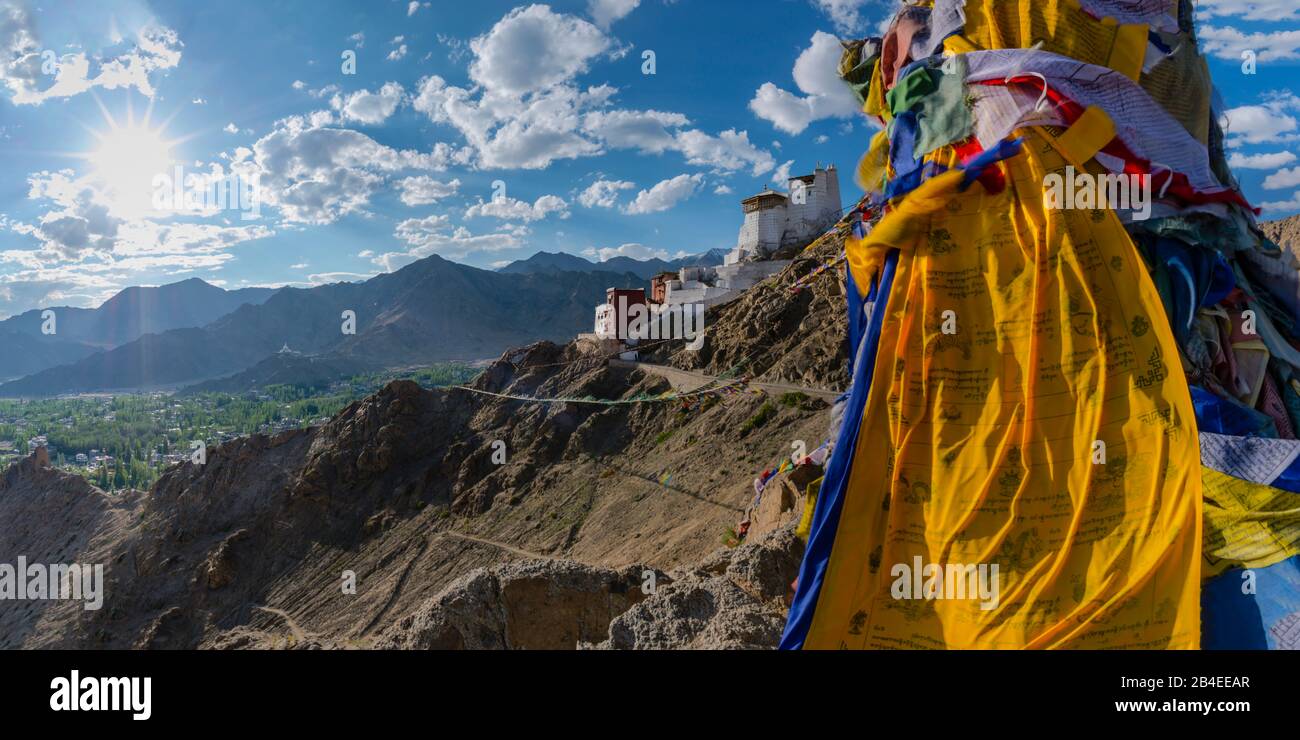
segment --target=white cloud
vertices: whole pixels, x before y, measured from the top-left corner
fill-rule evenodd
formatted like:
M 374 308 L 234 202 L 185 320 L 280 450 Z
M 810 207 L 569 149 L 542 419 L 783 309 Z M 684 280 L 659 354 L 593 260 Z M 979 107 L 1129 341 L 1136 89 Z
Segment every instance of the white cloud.
M 600 154 L 600 144 L 579 134 L 579 110 L 608 96 L 604 89 L 594 88 L 582 93 L 570 85 L 560 85 L 550 90 L 536 93 L 523 100 L 513 96 L 485 95 L 476 101 L 469 90 L 447 85 L 441 77 L 433 76 L 421 80 L 413 106 L 436 123 L 446 123 L 454 126 L 477 152 L 480 166 L 486 169 L 543 169 L 553 161 Z
M 455 194 L 461 185 L 460 179 L 454 179 L 448 182 L 442 182 L 424 175 L 403 178 L 395 183 L 401 193 L 400 198 L 402 202 L 408 206 L 413 206 L 427 205 Z
M 360 90 L 346 96 L 336 95 L 331 99 L 331 106 L 341 114 L 344 119 L 372 125 L 381 123 L 393 114 L 405 99 L 406 95 L 402 86 L 396 82 L 387 82 L 377 91 Z
M 578 203 L 587 208 L 610 208 L 615 207 L 619 191 L 634 189 L 636 184 L 628 181 L 615 181 L 600 179 L 588 186 L 578 197 Z
M 676 136 L 676 148 L 686 156 L 688 163 L 726 171 L 736 171 L 748 168 L 755 177 L 770 171 L 776 164 L 771 154 L 754 146 L 749 140 L 747 132 L 731 130 L 723 131 L 719 136 L 714 137 L 697 130 L 683 131 Z
M 868 0 L 812 0 L 812 3 L 825 13 L 842 33 L 851 34 L 861 30 L 865 23 L 861 10 L 868 4 Z
M 763 83 L 748 106 L 758 117 L 771 122 L 779 130 L 795 135 L 803 132 L 812 122 L 828 118 L 848 118 L 858 113 L 858 106 L 850 91 L 838 77 L 837 70 L 842 48 L 836 37 L 818 30 L 812 37 L 809 47 L 800 54 L 794 65 L 793 76 L 798 89 L 805 95 L 799 96 L 787 91 L 770 82 Z
M 161 264 L 167 264 L 166 260 L 179 256 L 221 253 L 239 243 L 271 236 L 274 232 L 265 225 L 251 225 L 234 227 L 211 223 L 158 223 L 150 221 L 139 221 L 123 224 L 115 250 L 116 255 L 157 258 Z
M 95 257 L 69 264 L 54 264 L 49 253 L 37 252 L 15 253 L 23 250 L 10 250 L 0 254 L 0 262 L 23 266 L 20 270 L 0 275 L 0 302 L 10 314 L 35 307 L 56 305 L 97 306 L 119 291 L 123 285 L 136 284 L 157 279 L 158 275 L 175 277 L 201 270 L 216 270 L 232 258 L 230 254 L 218 253 L 156 255 L 121 258 L 111 256 Z
M 1229 166 L 1234 169 L 1257 170 L 1273 170 L 1291 163 L 1297 159 L 1296 155 L 1288 150 L 1274 153 L 1264 153 L 1252 155 L 1244 155 L 1238 152 L 1233 152 L 1229 158 Z
M 605 262 L 616 257 L 625 257 L 643 261 L 653 259 L 667 260 L 674 259 L 665 250 L 653 248 L 639 243 L 627 243 L 617 247 L 599 248 L 588 248 L 583 251 L 582 255 L 600 262 Z M 680 253 L 676 256 L 686 256 L 685 253 Z
M 422 3 L 417 0 L 411 0 L 407 6 L 407 16 L 409 17 L 414 16 L 421 7 L 426 8 L 430 7 L 430 2 L 424 2 Z
M 304 81 L 300 80 L 295 80 L 291 85 L 293 89 L 297 90 L 301 90 L 305 89 L 307 85 Z
M 1200 0 L 1196 7 L 1198 19 L 1203 20 L 1218 17 L 1236 17 L 1250 21 L 1279 21 L 1300 19 L 1300 6 L 1293 0 Z
M 590 62 L 610 50 L 612 42 L 600 29 L 582 19 L 555 13 L 543 5 L 515 9 L 470 45 L 474 55 L 469 72 L 478 85 L 468 89 L 447 84 L 441 76 L 429 76 L 419 81 L 412 104 L 433 122 L 455 127 L 476 155 L 474 164 L 483 169 L 543 169 L 556 161 L 601 155 L 608 147 L 633 149 L 646 153 L 680 152 L 692 164 L 730 171 L 750 169 L 759 175 L 775 166 L 771 155 L 749 143 L 747 132 L 731 130 L 715 136 L 685 127 L 690 121 L 678 112 L 615 110 L 609 104 L 617 89 L 603 84 L 580 88 L 573 79 L 587 70 Z
M 326 110 L 319 110 L 305 114 L 304 118 L 310 127 L 322 127 L 334 125 L 340 123 L 340 119 L 335 116 L 333 112 Z
M 648 190 L 641 190 L 634 200 L 623 211 L 630 215 L 642 215 L 665 211 L 673 208 L 676 204 L 693 196 L 703 184 L 704 176 L 699 174 L 689 175 L 683 174 L 657 184 Z
M 610 146 L 616 148 L 637 149 L 643 152 L 657 154 L 676 147 L 675 135 L 669 130 L 689 125 L 689 119 L 678 113 L 654 111 L 614 110 L 610 111 L 596 111 L 586 114 L 583 120 L 583 131 L 603 140 Z
M 1264 188 L 1270 190 L 1286 189 L 1300 186 L 1300 166 L 1287 169 L 1282 169 L 1268 176 L 1263 183 Z
M 84 307 L 97 306 L 116 292 L 118 286 L 98 272 L 91 272 L 74 267 L 54 269 L 43 268 L 38 258 L 33 264 L 19 271 L 0 275 L 0 318 L 6 318 L 32 308 L 59 305 Z M 8 253 L 0 254 L 0 262 L 18 263 L 8 258 Z
M 436 35 L 438 42 L 447 48 L 447 59 L 453 63 L 459 63 L 464 57 L 470 53 L 468 42 L 462 39 L 438 32 Z
M 724 195 L 728 195 L 734 192 L 732 188 L 724 184 L 721 184 L 714 188 L 714 194 Z
M 519 95 L 541 90 L 568 80 L 586 70 L 591 60 L 609 49 L 612 42 L 602 31 L 590 23 L 577 17 L 555 13 L 546 4 L 515 8 L 494 25 L 491 31 L 469 42 L 476 59 L 470 66 L 470 77 L 490 92 Z
M 137 208 L 134 200 L 122 198 L 121 184 L 96 172 L 80 176 L 72 169 L 33 172 L 27 179 L 30 207 L 44 212 L 25 223 L 0 216 L 0 229 L 14 235 L 10 243 L 29 242 L 33 247 L 0 250 L 5 270 L 0 276 L 0 312 L 16 305 L 24 308 L 53 300 L 66 305 L 94 305 L 123 286 L 204 270 L 216 270 L 233 258 L 230 250 L 235 245 L 272 236 L 276 232 L 263 223 L 244 223 L 227 211 L 219 222 L 198 220 L 218 212 L 197 214 Z M 197 161 L 187 176 L 187 187 L 201 188 L 203 183 L 225 174 L 221 164 L 213 164 L 207 173 Z M 231 165 L 246 173 L 252 171 L 251 150 L 240 147 Z
M 124 284 L 138 283 L 144 276 L 175 275 L 202 269 L 216 269 L 233 257 L 228 250 L 236 244 L 270 236 L 275 232 L 261 224 L 232 226 L 216 223 L 174 222 L 165 214 L 160 221 L 152 218 L 126 218 L 115 215 L 100 182 L 90 176 L 78 178 L 70 169 L 56 172 L 39 171 L 28 178 L 30 200 L 53 206 L 32 225 L 0 218 L 0 226 L 14 233 L 31 237 L 39 245 L 34 249 L 11 249 L 0 252 L 0 263 L 22 268 L 0 275 L 0 302 L 26 307 L 52 299 L 77 305 L 97 304 Z
M 237 126 L 233 122 L 229 122 L 222 130 L 229 134 L 236 134 L 239 130 Z
M 1274 94 L 1264 104 L 1243 106 L 1231 109 L 1224 113 L 1220 122 L 1228 137 L 1227 146 L 1238 146 L 1243 143 L 1256 144 L 1285 141 L 1291 135 L 1295 133 L 1300 126 L 1295 117 L 1286 112 L 1300 107 L 1300 99 L 1288 94 Z
M 569 216 L 568 205 L 561 197 L 553 195 L 543 195 L 531 204 L 516 199 L 505 197 L 494 199 L 490 201 L 480 201 L 469 208 L 464 215 L 466 219 L 481 217 L 494 217 L 502 220 L 531 222 L 541 220 L 553 213 L 558 214 L 561 219 Z
M 313 126 L 305 117 L 295 116 L 280 122 L 274 130 L 254 144 L 252 158 L 261 179 L 263 196 L 288 221 L 321 224 L 331 223 L 344 215 L 362 212 L 372 194 L 384 183 L 386 175 L 404 170 L 444 171 L 459 155 L 445 143 L 435 144 L 431 152 L 425 153 L 388 147 L 357 131 Z
M 420 219 L 408 219 L 398 224 L 394 235 L 409 246 L 406 252 L 391 252 L 374 256 L 371 261 L 390 270 L 415 260 L 434 254 L 457 257 L 476 252 L 492 252 L 521 247 L 529 233 L 528 227 L 520 224 L 505 225 L 497 231 L 483 234 L 475 234 L 463 227 L 452 228 L 446 215 L 434 215 Z
M 44 249 L 66 260 L 78 260 L 88 251 L 111 252 L 115 246 L 120 228 L 124 221 L 110 213 L 107 200 L 87 178 L 75 179 L 75 172 L 66 169 L 57 172 L 41 171 L 28 177 L 29 190 L 28 199 L 51 202 L 57 208 L 43 214 L 34 229 L 26 229 L 41 242 Z
M 182 45 L 175 31 L 162 26 L 145 26 L 139 30 L 131 47 L 118 55 L 88 56 L 85 52 L 67 53 L 58 58 L 53 75 L 43 73 L 43 49 L 26 10 L 16 3 L 0 3 L 0 85 L 8 88 L 12 102 L 17 105 L 38 105 L 45 100 L 72 97 L 95 88 L 113 89 L 134 87 L 142 96 L 154 98 L 153 75 L 179 66 Z
M 364 48 L 365 42 L 365 33 L 360 31 L 349 36 L 348 40 L 352 41 L 356 48 Z
M 345 282 L 361 282 L 370 279 L 377 274 L 373 272 L 365 273 L 361 273 L 342 271 L 336 271 L 334 272 L 318 273 L 308 274 L 307 279 L 308 285 L 315 286 L 326 285 Z
M 390 61 L 399 61 L 406 56 L 408 49 L 407 45 L 403 43 L 389 53 L 386 58 Z
M 806 129 L 813 120 L 813 114 L 810 103 L 811 98 L 802 98 L 787 91 L 770 82 L 766 82 L 756 91 L 755 96 L 749 104 L 750 109 L 761 119 L 769 121 L 778 129 L 796 135 Z
M 588 10 L 589 14 L 598 26 L 607 30 L 612 24 L 631 13 L 639 4 L 641 0 L 588 0 Z
M 654 111 L 613 110 L 592 112 L 586 115 L 583 122 L 583 130 L 611 147 L 635 149 L 648 154 L 659 154 L 669 150 L 680 153 L 692 164 L 728 171 L 749 169 L 757 176 L 771 169 L 775 162 L 769 153 L 753 145 L 749 140 L 747 132 L 725 131 L 716 137 L 696 129 L 672 131 L 689 124 L 689 119 L 678 113 Z
M 790 176 L 790 172 L 795 160 L 788 160 L 774 170 L 772 181 L 783 185 L 789 182 Z
M 1290 200 L 1282 201 L 1265 202 L 1260 206 L 1262 210 L 1269 212 L 1286 211 L 1300 211 L 1300 192 L 1295 192 Z
M 1206 25 L 1198 29 L 1197 36 L 1204 49 L 1205 53 L 1226 60 L 1241 61 L 1243 52 L 1252 50 L 1256 55 L 1257 61 L 1263 63 L 1300 58 L 1300 30 L 1285 30 L 1281 31 L 1244 33 L 1233 27 L 1218 27 Z

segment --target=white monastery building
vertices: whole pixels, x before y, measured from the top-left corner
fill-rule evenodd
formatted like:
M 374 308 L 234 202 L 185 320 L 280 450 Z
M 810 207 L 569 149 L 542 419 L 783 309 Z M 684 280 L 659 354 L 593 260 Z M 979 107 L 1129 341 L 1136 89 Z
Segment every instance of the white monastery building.
M 789 178 L 787 193 L 766 190 L 742 201 L 744 216 L 736 247 L 729 252 L 721 266 L 682 268 L 677 279 L 667 282 L 666 304 L 699 303 L 710 306 L 728 301 L 789 265 L 791 261 L 767 259 L 778 250 L 805 247 L 841 219 L 842 205 L 837 169 L 832 165 L 825 169 L 818 166 L 813 174 Z
M 751 259 L 761 259 L 782 248 L 805 246 L 820 235 L 840 218 L 842 206 L 837 172 L 833 164 L 828 169 L 817 168 L 813 174 L 791 178 L 788 182 L 788 194 L 767 190 L 742 201 L 742 208 L 745 214 L 737 245 L 726 258 L 727 266 Z

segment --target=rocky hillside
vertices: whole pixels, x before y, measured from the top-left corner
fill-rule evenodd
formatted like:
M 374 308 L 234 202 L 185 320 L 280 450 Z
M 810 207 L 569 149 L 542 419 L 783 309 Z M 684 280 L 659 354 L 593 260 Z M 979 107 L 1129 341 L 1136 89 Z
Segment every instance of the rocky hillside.
M 141 495 L 136 491 L 113 497 L 90 485 L 83 478 L 53 470 L 34 456 L 10 465 L 0 479 L 0 562 L 16 568 L 18 556 L 25 556 L 27 563 L 104 563 L 106 572 L 114 569 L 113 556 L 138 530 Z M 88 645 L 84 610 L 79 602 L 44 600 L 0 600 L 0 648 Z M 112 608 L 106 598 L 104 608 Z
M 1267 222 L 1260 224 L 1261 229 L 1268 238 L 1289 251 L 1294 255 L 1300 256 L 1300 216 L 1294 216 L 1284 219 Z
M 361 647 L 563 647 L 772 646 L 783 622 L 781 601 L 797 567 L 800 547 L 789 533 L 790 502 L 786 500 L 783 529 L 732 551 L 723 544 L 755 496 L 753 478 L 788 455 L 797 441 L 812 451 L 827 437 L 828 412 L 824 401 L 793 394 L 775 398 L 751 391 L 708 397 L 688 408 L 681 400 L 613 405 L 523 401 L 500 397 L 625 399 L 668 391 L 667 381 L 638 369 L 615 367 L 573 345 L 543 342 L 503 355 L 465 389 L 425 390 L 401 381 L 346 409 L 324 426 L 268 437 L 251 435 L 209 450 L 206 465 L 183 464 L 170 469 L 150 491 L 109 496 L 77 479 L 27 461 L 11 467 L 0 484 L 0 563 L 22 554 L 55 562 L 103 562 L 107 570 L 105 607 L 94 613 L 56 602 L 0 602 L 4 646 L 146 648 L 282 646 Z M 804 259 L 755 292 L 709 315 L 709 336 L 697 362 L 673 347 L 660 347 L 671 361 L 709 371 L 729 367 L 760 341 L 771 344 L 751 366 L 766 377 L 832 388 L 843 382 L 832 366 L 843 353 L 842 329 L 835 329 L 833 272 L 799 295 L 783 287 L 811 269 Z M 742 323 L 774 320 L 787 331 L 747 330 Z M 640 590 L 647 572 L 657 573 L 654 594 Z

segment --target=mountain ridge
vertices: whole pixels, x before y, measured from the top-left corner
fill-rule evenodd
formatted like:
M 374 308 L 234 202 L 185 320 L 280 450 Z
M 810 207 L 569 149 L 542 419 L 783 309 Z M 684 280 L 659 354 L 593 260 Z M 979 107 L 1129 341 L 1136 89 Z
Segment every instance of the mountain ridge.
M 123 289 L 95 308 L 57 307 L 32 309 L 0 321 L 0 339 L 8 350 L 0 355 L 0 379 L 21 377 L 77 361 L 131 342 L 149 334 L 204 325 L 244 305 L 262 303 L 275 293 L 277 289 L 263 288 L 224 289 L 197 278 L 159 286 L 134 286 Z M 46 334 L 46 311 L 53 311 L 53 334 Z
M 231 376 L 251 368 L 284 347 L 352 367 L 359 365 L 372 369 L 442 361 L 464 361 L 494 357 L 506 349 L 542 339 L 565 341 L 592 326 L 595 308 L 609 287 L 645 287 L 640 278 L 630 273 L 582 272 L 504 274 L 462 265 L 434 255 L 359 283 L 335 283 L 307 288 L 283 287 L 258 305 L 246 303 L 202 327 L 177 329 L 143 336 L 131 342 L 0 385 L 0 397 L 46 396 L 91 391 L 167 388 Z M 344 311 L 355 312 L 355 334 L 345 334 Z
M 601 262 L 594 262 L 582 257 L 563 252 L 552 252 L 540 251 L 527 258 L 515 261 L 497 270 L 508 273 L 583 271 L 597 270 L 622 273 L 627 272 L 647 280 L 662 272 L 674 272 L 685 266 L 712 266 L 721 265 L 728 250 L 724 249 L 711 249 L 704 253 L 668 260 L 656 258 L 642 260 L 620 255 Z

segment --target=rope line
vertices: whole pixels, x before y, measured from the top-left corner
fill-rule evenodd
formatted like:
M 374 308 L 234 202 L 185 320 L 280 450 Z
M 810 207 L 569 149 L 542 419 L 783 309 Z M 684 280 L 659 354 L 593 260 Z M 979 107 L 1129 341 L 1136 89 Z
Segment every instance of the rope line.
M 657 396 L 646 396 L 644 393 L 629 399 L 599 399 L 592 397 L 542 398 L 494 392 L 465 386 L 448 386 L 448 390 L 460 390 L 476 394 L 511 400 L 535 403 L 580 403 L 611 406 L 674 401 L 715 393 L 740 392 L 741 388 L 747 390 L 747 380 L 740 379 L 720 385 L 711 382 L 695 390 L 687 392 L 668 391 Z M 758 394 L 763 391 L 750 391 Z

